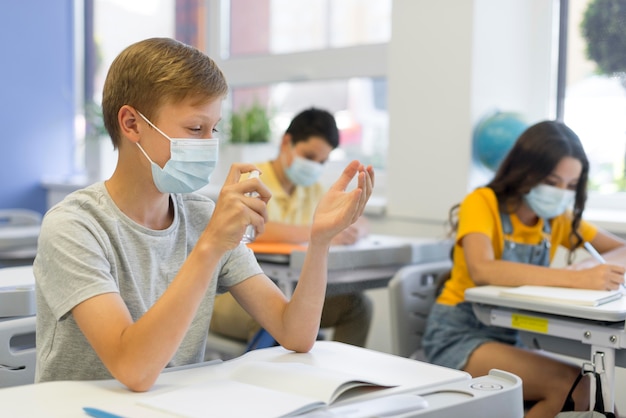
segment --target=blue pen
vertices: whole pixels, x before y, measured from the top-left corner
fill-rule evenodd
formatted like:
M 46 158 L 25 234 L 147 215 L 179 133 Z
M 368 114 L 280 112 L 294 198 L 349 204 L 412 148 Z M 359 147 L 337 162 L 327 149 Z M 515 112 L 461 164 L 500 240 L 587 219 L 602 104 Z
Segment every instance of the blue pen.
M 85 413 L 86 413 L 90 416 L 97 418 L 124 418 L 122 416 L 105 411 L 100 409 L 89 407 L 84 407 L 83 409 Z

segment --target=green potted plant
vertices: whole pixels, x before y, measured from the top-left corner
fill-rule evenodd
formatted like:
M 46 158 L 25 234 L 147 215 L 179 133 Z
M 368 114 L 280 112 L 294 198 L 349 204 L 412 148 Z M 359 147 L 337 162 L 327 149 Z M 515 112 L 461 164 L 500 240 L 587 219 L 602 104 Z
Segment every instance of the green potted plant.
M 255 101 L 251 106 L 245 107 L 241 107 L 236 111 L 231 114 L 230 123 L 230 143 L 237 144 L 265 143 L 270 142 L 271 135 L 270 120 L 270 116 L 266 108 Z
M 598 74 L 605 75 L 618 78 L 622 86 L 626 89 L 626 29 L 624 24 L 626 20 L 626 2 L 622 0 L 591 0 L 585 11 L 580 27 L 582 36 L 586 42 L 586 53 L 588 58 L 596 63 Z M 626 190 L 626 157 L 625 155 L 624 172 L 621 178 L 615 179 L 620 191 Z
M 220 130 L 226 133 L 220 146 L 220 154 L 217 168 L 211 178 L 213 184 L 222 184 L 232 163 L 240 162 L 253 163 L 269 160 L 275 157 L 277 152 L 277 146 L 272 142 L 271 127 L 271 116 L 269 111 L 256 100 L 252 105 L 239 107 L 228 116 L 224 118 L 224 124 Z
M 626 2 L 615 0 L 592 0 L 588 5 L 581 23 L 581 32 L 587 44 L 586 49 L 587 56 L 596 63 L 599 73 L 611 76 L 619 76 L 622 84 L 626 86 L 626 30 L 624 26 L 626 19 Z

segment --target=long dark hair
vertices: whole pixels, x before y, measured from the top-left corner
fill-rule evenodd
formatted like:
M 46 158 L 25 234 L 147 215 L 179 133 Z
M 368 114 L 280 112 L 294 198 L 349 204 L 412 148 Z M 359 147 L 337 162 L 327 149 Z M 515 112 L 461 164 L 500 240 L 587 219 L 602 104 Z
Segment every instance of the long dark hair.
M 589 167 L 589 163 L 579 138 L 571 129 L 561 122 L 557 121 L 543 121 L 529 127 L 519 137 L 500 165 L 494 177 L 486 186 L 493 190 L 497 198 L 500 210 L 507 213 L 512 213 L 521 205 L 524 195 L 550 175 L 561 160 L 565 157 L 572 157 L 581 162 L 582 168 L 581 174 L 577 185 L 572 219 L 570 240 L 572 250 L 576 249 L 582 244 L 583 240 L 578 231 L 587 198 L 587 187 Z M 452 228 L 456 229 L 458 221 L 457 215 L 459 204 L 451 208 L 449 217 Z M 572 261 L 573 251 L 569 251 L 568 262 Z

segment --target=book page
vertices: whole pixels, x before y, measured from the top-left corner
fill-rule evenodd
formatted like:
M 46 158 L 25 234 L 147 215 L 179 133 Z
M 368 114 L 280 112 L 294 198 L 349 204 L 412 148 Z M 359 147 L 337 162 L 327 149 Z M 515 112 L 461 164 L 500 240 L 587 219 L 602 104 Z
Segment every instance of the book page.
M 373 381 L 366 381 L 354 375 L 321 368 L 301 363 L 279 363 L 252 361 L 240 365 L 233 369 L 228 379 L 220 379 L 175 390 L 144 399 L 139 404 L 184 417 L 193 418 L 210 416 L 223 417 L 231 416 L 272 417 L 300 414 L 332 403 L 340 396 L 355 388 L 377 388 L 382 389 L 392 387 L 377 384 Z
M 249 362 L 239 366 L 233 371 L 231 378 L 238 381 L 313 398 L 326 404 L 330 404 L 343 394 L 356 387 L 377 387 L 381 389 L 392 387 L 359 376 L 321 368 L 301 363 L 281 363 L 259 362 Z
M 504 290 L 500 292 L 500 296 L 524 300 L 529 300 L 544 301 L 554 303 L 568 304 L 584 306 L 597 306 L 623 297 L 621 291 L 606 291 L 557 287 L 545 286 L 535 286 L 525 285 Z
M 143 399 L 139 401 L 140 405 L 152 408 L 178 416 L 189 418 L 224 417 L 241 417 L 272 418 L 300 414 L 324 406 L 324 403 L 308 397 L 292 394 L 287 394 L 258 386 L 230 380 L 216 380 L 175 390 Z

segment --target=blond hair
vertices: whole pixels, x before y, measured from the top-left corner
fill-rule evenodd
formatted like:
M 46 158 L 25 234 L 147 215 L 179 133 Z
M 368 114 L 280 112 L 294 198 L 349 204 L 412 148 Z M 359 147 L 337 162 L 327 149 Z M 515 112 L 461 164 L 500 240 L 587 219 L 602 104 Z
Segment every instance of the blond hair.
M 169 38 L 151 38 L 132 44 L 119 54 L 111 65 L 104 85 L 102 105 L 104 124 L 112 140 L 114 147 L 118 147 L 120 139 L 120 128 L 117 120 L 119 109 L 126 104 L 137 109 L 148 118 L 152 118 L 160 107 L 166 103 L 178 103 L 189 98 L 200 104 L 226 96 L 228 89 L 227 82 L 222 72 L 213 60 L 197 49 Z

